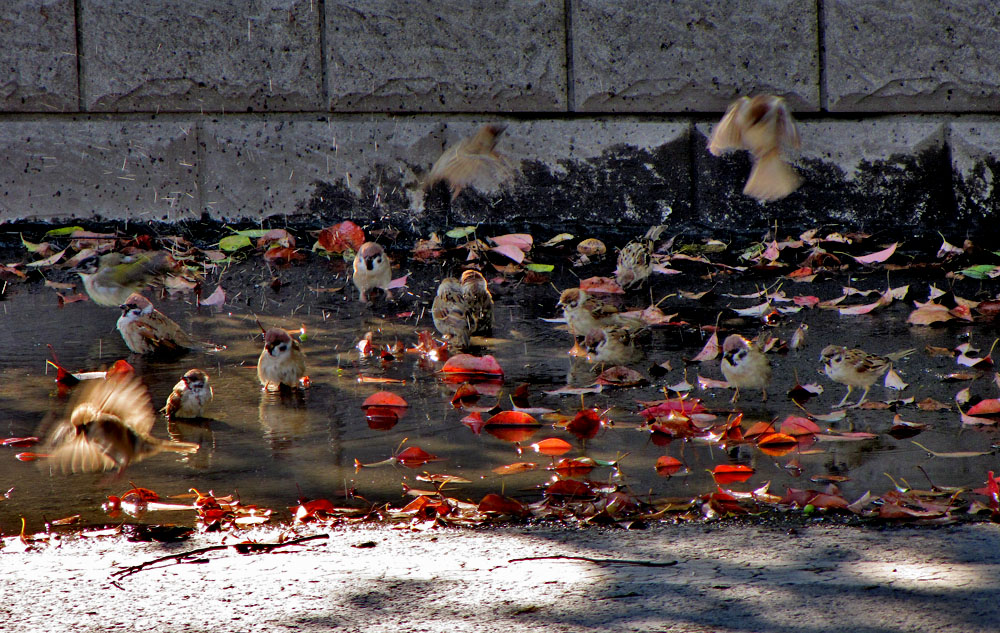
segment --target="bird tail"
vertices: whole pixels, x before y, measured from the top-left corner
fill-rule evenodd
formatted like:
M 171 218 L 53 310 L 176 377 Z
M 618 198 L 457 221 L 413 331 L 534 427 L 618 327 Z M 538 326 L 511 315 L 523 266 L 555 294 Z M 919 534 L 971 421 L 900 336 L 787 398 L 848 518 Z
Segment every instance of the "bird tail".
M 755 160 L 749 177 L 744 188 L 743 193 L 761 201 L 772 201 L 782 199 L 797 189 L 801 181 L 798 175 L 781 157 L 779 151 L 776 149 Z
M 903 350 L 886 355 L 886 358 L 892 362 L 899 360 L 915 352 L 917 348 L 912 348 Z

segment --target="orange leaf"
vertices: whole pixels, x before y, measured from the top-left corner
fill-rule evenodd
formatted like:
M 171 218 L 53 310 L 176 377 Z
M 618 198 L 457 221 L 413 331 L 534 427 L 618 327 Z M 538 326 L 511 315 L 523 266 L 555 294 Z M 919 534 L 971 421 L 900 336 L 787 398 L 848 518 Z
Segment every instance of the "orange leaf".
M 743 465 L 718 465 L 711 471 L 717 484 L 723 485 L 731 483 L 743 482 L 749 479 L 755 472 L 753 468 Z
M 671 456 L 660 456 L 656 462 L 655 469 L 658 475 L 668 477 L 678 472 L 683 466 L 682 462 Z
M 417 447 L 413 446 L 406 449 L 394 457 L 397 462 L 407 467 L 414 468 L 431 461 L 440 460 L 437 456 L 428 453 Z
M 537 469 L 537 464 L 530 462 L 518 462 L 494 468 L 492 472 L 499 475 L 506 475 L 517 474 Z
M 357 251 L 365 240 L 364 231 L 357 225 L 350 221 L 344 221 L 340 223 L 324 229 L 320 232 L 318 243 L 323 249 L 331 253 L 340 253 L 346 250 Z
M 540 422 L 527 413 L 512 410 L 510 411 L 503 411 L 489 418 L 486 422 L 486 426 L 541 426 Z
M 527 440 L 539 430 L 540 426 L 520 426 L 498 425 L 489 425 L 484 427 L 487 432 L 495 437 L 504 441 L 513 442 L 523 442 Z
M 597 465 L 592 458 L 585 457 L 577 458 L 564 458 L 560 460 L 554 465 L 549 467 L 549 470 L 553 470 L 565 477 L 570 477 L 586 475 L 594 469 Z
M 580 289 L 592 293 L 620 294 L 624 294 L 624 290 L 620 287 L 614 279 L 607 277 L 591 277 L 580 282 Z
M 572 446 L 567 442 L 559 438 L 548 438 L 530 445 L 536 452 L 552 456 L 559 456 L 571 450 Z
M 407 401 L 401 397 L 389 391 L 380 391 L 373 394 L 366 399 L 360 407 L 364 408 L 376 406 L 381 407 L 408 407 Z
M 967 412 L 970 415 L 987 415 L 1000 413 L 1000 399 L 985 399 L 970 408 Z
M 592 496 L 592 492 L 589 486 L 582 482 L 570 479 L 560 479 L 550 484 L 546 489 L 546 495 L 578 497 Z
M 788 416 L 782 423 L 780 429 L 781 433 L 793 436 L 809 435 L 821 432 L 821 429 L 813 422 L 807 418 L 798 416 Z

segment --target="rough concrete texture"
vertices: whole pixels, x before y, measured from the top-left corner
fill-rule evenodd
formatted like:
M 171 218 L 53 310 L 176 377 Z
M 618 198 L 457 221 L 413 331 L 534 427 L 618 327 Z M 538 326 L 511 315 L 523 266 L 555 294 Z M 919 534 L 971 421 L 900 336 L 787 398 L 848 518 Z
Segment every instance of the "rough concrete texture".
M 421 186 L 423 177 L 446 147 L 475 132 L 481 124 L 501 120 L 443 120 L 424 118 L 382 119 L 358 118 L 348 121 L 303 121 L 279 124 L 247 120 L 236 127 L 229 121 L 203 125 L 205 152 L 205 198 L 212 217 L 223 219 L 264 217 L 278 213 L 301 212 L 317 214 L 323 218 L 352 217 L 375 221 L 385 218 L 401 229 L 412 229 L 425 221 L 435 226 L 480 222 L 537 221 L 553 222 L 559 217 L 602 223 L 664 221 L 690 214 L 690 175 L 687 170 L 687 124 L 631 120 L 510 122 L 495 149 L 521 165 L 521 174 L 510 186 L 495 192 L 465 191 L 454 202 L 443 184 L 425 193 Z
M 995 630 L 1000 611 L 1000 535 L 995 524 L 945 528 L 869 530 L 816 526 L 786 529 L 743 525 L 661 526 L 641 531 L 531 529 L 407 531 L 365 528 L 331 532 L 330 538 L 250 557 L 223 550 L 194 559 L 201 564 L 172 564 L 151 568 L 111 584 L 111 573 L 127 566 L 221 542 L 220 535 L 200 536 L 188 542 L 166 545 L 68 539 L 59 547 L 36 553 L 2 553 L 0 624 L 6 632 L 142 630 L 147 631 L 419 631 L 473 633 L 670 631 L 674 632 L 879 633 L 910 632 L 983 633 Z M 275 542 L 276 533 L 252 535 L 261 542 Z
M 819 110 L 819 76 L 816 4 L 791 0 L 767 0 L 751 3 L 732 2 L 708 3 L 693 0 L 657 4 L 640 0 L 610 3 L 602 0 L 580 0 L 572 3 L 572 28 L 575 110 L 597 112 L 722 111 L 736 95 L 764 92 L 785 95 L 793 107 L 800 110 Z
M 968 216 L 985 225 L 995 227 L 1000 219 L 1000 193 L 995 184 L 1000 178 L 1000 119 L 985 117 L 965 117 L 950 124 L 950 137 L 951 155 L 955 176 L 954 184 L 957 208 L 963 217 Z
M 944 228 L 953 229 L 953 219 L 959 217 L 952 187 L 952 170 L 945 141 L 948 125 L 934 117 L 917 116 L 858 121 L 805 121 L 799 127 L 803 142 L 801 151 L 790 157 L 803 179 L 802 187 L 785 199 L 770 203 L 762 203 L 741 194 L 752 163 L 745 151 L 718 158 L 707 153 L 705 144 L 714 124 L 696 126 L 697 140 L 698 203 L 707 225 L 719 227 L 739 226 L 763 231 L 776 222 L 783 227 L 835 225 L 872 231 L 889 230 L 928 233 Z M 962 217 L 970 223 L 961 229 L 987 229 L 992 221 L 979 206 L 962 209 Z
M 51 112 L 74 111 L 78 108 L 77 80 L 76 32 L 73 0 L 6 0 L 0 4 L 0 112 Z
M 877 0 L 828 0 L 823 3 L 826 29 L 826 73 L 829 107 L 831 111 L 901 112 L 910 111 L 996 111 L 1000 105 L 1000 67 L 997 63 L 997 34 L 1000 30 L 1000 17 L 995 4 L 954 0 L 935 2 L 912 0 L 888 3 Z
M 69 119 L 61 120 L 0 122 L 0 217 L 44 220 L 58 218 L 100 218 L 145 221 L 168 221 L 200 216 L 201 203 L 196 178 L 198 159 L 193 122 L 181 123 Z
M 200 0 L 153 0 L 123 4 L 114 0 L 80 0 L 83 107 L 91 111 L 280 111 L 314 110 L 323 108 L 319 18 L 315 0 L 253 0 L 249 2 L 204 2 Z
M 479 111 L 483 112 L 566 111 L 565 21 L 562 2 L 543 0 L 450 0 L 402 4 L 394 0 L 343 0 L 326 2 L 326 48 L 330 105 L 334 111 Z

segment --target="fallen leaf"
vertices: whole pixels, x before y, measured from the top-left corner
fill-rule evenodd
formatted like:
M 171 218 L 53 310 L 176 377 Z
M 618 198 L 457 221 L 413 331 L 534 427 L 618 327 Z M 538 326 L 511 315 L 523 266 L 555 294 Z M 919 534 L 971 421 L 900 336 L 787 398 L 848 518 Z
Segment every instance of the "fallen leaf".
M 693 362 L 702 362 L 717 358 L 721 350 L 718 339 L 717 333 L 713 333 L 701 350 L 701 351 L 690 360 Z
M 222 306 L 225 301 L 226 295 L 221 285 L 219 285 L 205 300 L 199 299 L 198 301 L 198 305 L 203 306 Z
M 893 243 L 892 245 L 881 251 L 860 257 L 854 257 L 855 261 L 862 264 L 870 264 L 883 262 L 889 258 L 895 251 L 898 243 Z
M 755 469 L 744 465 L 718 465 L 711 471 L 716 483 L 720 485 L 725 485 L 731 483 L 745 482 L 755 473 Z
M 531 471 L 537 469 L 538 465 L 532 462 L 518 462 L 502 466 L 496 467 L 491 471 L 502 476 L 521 473 Z
M 573 448 L 568 442 L 559 438 L 548 438 L 530 445 L 536 452 L 547 455 L 554 456 L 562 455 Z
M 683 466 L 682 462 L 671 456 L 660 456 L 657 460 L 655 467 L 657 474 L 664 477 L 669 477 L 680 471 Z
M 580 281 L 580 289 L 590 293 L 624 294 L 624 291 L 613 278 L 605 277 L 592 277 Z

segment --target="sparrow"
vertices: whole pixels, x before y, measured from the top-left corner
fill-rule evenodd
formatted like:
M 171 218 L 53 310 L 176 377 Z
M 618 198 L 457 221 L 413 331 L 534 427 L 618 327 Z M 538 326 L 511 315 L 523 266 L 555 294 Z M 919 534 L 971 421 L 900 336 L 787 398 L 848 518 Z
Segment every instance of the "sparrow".
M 753 97 L 743 97 L 732 103 L 719 123 L 713 131 L 708 147 L 710 152 L 717 156 L 730 150 L 746 149 L 752 154 L 753 168 L 742 192 L 761 201 L 772 201 L 786 197 L 800 185 L 800 177 L 782 158 L 783 149 L 800 147 L 800 138 L 794 121 L 784 99 L 773 95 L 764 94 Z
M 480 272 L 471 269 L 463 272 L 461 279 L 462 292 L 470 318 L 470 322 L 476 324 L 471 334 L 475 335 L 491 333 L 493 321 L 493 299 L 489 291 L 487 282 Z
M 736 389 L 731 402 L 735 403 L 739 398 L 740 389 L 746 388 L 753 389 L 762 389 L 762 401 L 767 402 L 767 388 L 771 380 L 772 372 L 769 360 L 756 342 L 751 342 L 737 334 L 731 334 L 723 342 L 723 356 L 721 362 L 721 369 L 726 380 Z
M 210 385 L 208 375 L 200 369 L 190 369 L 175 385 L 162 410 L 169 420 L 180 418 L 202 418 L 204 409 L 213 399 L 213 391 Z
M 200 448 L 197 444 L 159 439 L 150 435 L 155 419 L 150 397 L 143 383 L 133 374 L 118 374 L 105 378 L 85 381 L 75 395 L 70 419 L 58 422 L 47 439 L 49 458 L 65 472 L 87 472 L 104 471 L 115 468 L 120 472 L 130 464 L 163 451 L 194 453 Z
M 81 263 L 77 272 L 83 282 L 86 293 L 94 303 L 103 306 L 117 306 L 123 303 L 130 294 L 140 292 L 157 277 L 173 270 L 174 262 L 165 250 L 128 256 L 115 252 L 88 258 Z
M 146 297 L 134 292 L 119 307 L 123 311 L 117 322 L 117 327 L 129 349 L 138 354 L 166 353 L 173 354 L 181 353 L 187 350 L 205 346 L 201 343 L 195 341 L 181 329 L 178 324 L 154 308 L 151 302 Z
M 627 244 L 619 253 L 616 270 L 614 274 L 617 282 L 623 289 L 643 283 L 650 275 L 652 271 L 652 258 L 655 242 L 667 227 L 663 225 L 657 225 L 650 228 L 643 237 Z
M 359 291 L 361 300 L 368 303 L 370 291 L 376 288 L 386 290 L 391 280 L 391 264 L 383 248 L 375 242 L 365 242 L 359 248 L 353 263 L 353 282 Z
M 599 299 L 579 288 L 570 288 L 562 291 L 558 303 L 562 308 L 568 326 L 574 335 L 585 336 L 593 330 L 609 325 L 632 325 L 632 321 L 627 321 L 621 317 L 619 311 L 613 306 L 606 304 Z
M 842 400 L 835 406 L 839 407 L 844 405 L 855 387 L 864 389 L 863 394 L 854 407 L 860 406 L 865 400 L 870 389 L 878 379 L 888 372 L 893 362 L 913 353 L 916 349 L 910 349 L 883 356 L 874 355 L 859 349 L 848 349 L 841 346 L 829 345 L 822 350 L 821 357 L 824 372 L 832 380 L 847 386 L 847 392 Z
M 432 167 L 424 183 L 424 190 L 429 189 L 438 182 L 443 181 L 448 185 L 452 193 L 451 199 L 455 200 L 465 187 L 470 186 L 483 191 L 495 190 L 516 174 L 516 170 L 506 157 L 493 150 L 498 138 L 506 129 L 506 124 L 489 124 L 482 126 L 474 136 L 462 140 L 445 150 Z
M 453 345 L 459 349 L 467 348 L 470 344 L 470 336 L 477 328 L 466 301 L 461 281 L 453 277 L 447 277 L 440 282 L 432 306 L 432 318 L 436 329 Z
M 291 337 L 288 332 L 280 328 L 271 328 L 264 333 L 264 347 L 260 355 L 257 367 L 258 377 L 265 390 L 277 390 L 284 386 L 294 388 L 300 386 L 300 379 L 304 377 L 306 372 L 305 356 L 300 347 L 299 342 Z
M 584 346 L 588 352 L 587 358 L 590 362 L 617 365 L 622 365 L 638 359 L 642 354 L 634 345 L 635 338 L 638 332 L 626 327 L 614 325 L 605 325 L 605 326 L 593 329 L 588 333 L 584 341 Z

